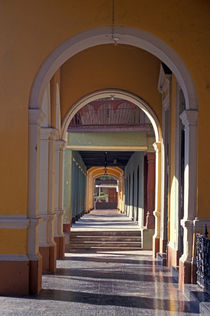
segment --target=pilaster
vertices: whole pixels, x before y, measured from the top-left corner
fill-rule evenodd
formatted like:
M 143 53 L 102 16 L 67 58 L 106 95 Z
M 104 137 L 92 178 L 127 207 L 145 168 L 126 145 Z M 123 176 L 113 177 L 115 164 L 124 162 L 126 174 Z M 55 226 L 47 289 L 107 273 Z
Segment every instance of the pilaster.
M 196 214 L 196 199 L 197 189 L 196 191 L 197 183 L 197 154 L 196 150 L 197 146 L 197 119 L 198 115 L 197 111 L 185 110 L 180 116 L 185 128 L 185 159 L 184 182 L 184 217 L 181 221 L 184 230 L 183 243 L 184 247 L 183 250 L 183 254 L 179 261 L 180 266 L 179 273 L 179 280 L 180 288 L 183 288 L 183 283 L 191 283 L 192 275 L 194 270 L 193 249 L 193 222 L 195 218 Z
M 42 258 L 39 252 L 39 230 L 41 219 L 39 216 L 40 189 L 40 126 L 45 116 L 41 109 L 33 108 L 29 110 L 29 184 L 28 207 L 28 217 L 29 221 L 28 232 L 28 246 L 29 268 L 29 284 L 28 291 L 32 294 L 36 294 L 40 292 L 41 288 L 42 262 Z
M 55 238 L 54 238 L 56 243 L 57 255 L 56 254 L 57 259 L 62 259 L 64 258 L 65 248 L 65 244 L 63 230 L 63 217 L 64 213 L 63 206 L 63 189 L 64 163 L 64 159 L 63 154 L 65 143 L 63 140 L 57 139 L 55 143 L 55 195 L 54 199 L 55 219 L 54 225 L 55 233 Z
M 55 272 L 56 266 L 56 245 L 54 239 L 54 222 L 55 218 L 54 205 L 54 188 L 55 166 L 55 142 L 57 130 L 53 128 L 47 128 L 43 127 L 40 131 L 40 216 L 42 220 L 40 227 L 39 240 L 40 252 L 42 256 L 43 264 L 43 272 Z
M 161 144 L 160 142 L 156 142 L 155 144 L 154 142 L 155 156 L 156 156 L 155 161 L 156 166 L 155 167 L 155 210 L 153 213 L 155 217 L 155 232 L 153 238 L 153 257 L 155 258 L 157 253 L 159 252 L 160 240 L 160 231 L 161 211 Z
M 155 161 L 155 154 L 153 153 L 147 153 L 147 157 L 148 169 L 147 175 L 148 179 L 147 184 L 147 207 L 146 224 L 146 228 L 149 229 L 154 229 L 155 227 L 155 218 L 153 214 L 155 205 Z

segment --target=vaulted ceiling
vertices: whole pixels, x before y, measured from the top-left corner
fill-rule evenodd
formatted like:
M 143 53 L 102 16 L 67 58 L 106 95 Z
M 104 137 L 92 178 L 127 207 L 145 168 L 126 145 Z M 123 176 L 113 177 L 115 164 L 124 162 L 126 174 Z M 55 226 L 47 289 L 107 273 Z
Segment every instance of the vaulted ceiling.
M 80 154 L 85 164 L 88 169 L 95 166 L 108 167 L 113 166 L 118 167 L 122 169 L 124 169 L 128 162 L 131 156 L 134 152 L 132 151 L 79 151 Z

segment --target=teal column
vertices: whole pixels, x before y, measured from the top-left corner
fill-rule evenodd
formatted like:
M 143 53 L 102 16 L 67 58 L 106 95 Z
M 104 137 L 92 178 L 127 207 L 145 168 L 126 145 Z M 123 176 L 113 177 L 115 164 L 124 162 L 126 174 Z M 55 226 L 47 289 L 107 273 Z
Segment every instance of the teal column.
M 73 161 L 72 166 L 72 218 L 74 218 L 75 214 L 75 201 L 76 203 L 75 194 L 75 180 L 76 166 L 75 161 Z
M 79 199 L 79 194 L 78 196 L 79 190 L 79 171 L 78 164 L 76 164 L 76 180 L 75 184 L 76 194 L 76 204 L 75 215 L 79 214 L 78 213 Z
M 64 204 L 64 224 L 69 225 L 70 225 L 71 220 L 70 215 L 70 207 L 71 209 L 70 202 L 70 193 L 69 195 L 70 189 L 70 154 L 69 149 L 65 149 L 64 154 L 64 201 L 63 206 Z

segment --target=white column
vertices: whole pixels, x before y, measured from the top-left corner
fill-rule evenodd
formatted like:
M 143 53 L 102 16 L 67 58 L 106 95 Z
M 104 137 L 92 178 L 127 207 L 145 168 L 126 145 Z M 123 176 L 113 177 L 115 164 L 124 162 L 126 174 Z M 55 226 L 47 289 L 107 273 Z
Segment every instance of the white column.
M 56 140 L 55 145 L 55 196 L 54 203 L 55 203 L 54 207 L 56 216 L 55 219 L 55 237 L 62 237 L 64 236 L 63 231 L 63 216 L 64 212 L 63 207 L 63 177 L 64 169 L 63 154 L 65 143 L 63 140 Z
M 161 213 L 161 144 L 160 142 L 156 142 L 153 146 L 154 146 L 156 156 L 155 163 L 156 164 L 155 169 L 155 210 L 153 213 L 155 217 L 155 232 L 153 238 L 153 254 L 155 258 L 156 254 L 159 250 L 160 229 Z
M 39 236 L 40 236 L 39 246 L 44 247 L 50 247 L 55 246 L 54 237 L 54 220 L 55 216 L 54 209 L 54 177 L 55 171 L 54 167 L 55 159 L 54 160 L 55 144 L 56 130 L 52 128 L 41 128 L 40 147 L 40 215 L 42 219 L 42 222 L 40 226 L 40 232 Z
M 40 183 L 39 179 L 40 175 L 40 125 L 44 117 L 44 113 L 39 109 L 29 109 L 29 184 L 28 207 L 28 216 L 29 220 L 28 237 L 28 252 L 30 260 L 37 260 L 39 257 L 39 225 L 40 221 L 39 212 L 39 201 Z
M 184 245 L 183 254 L 180 260 L 184 262 L 191 262 L 192 258 L 193 234 L 193 222 L 195 218 L 196 214 L 197 177 L 197 119 L 198 115 L 197 111 L 185 110 L 180 116 L 181 119 L 185 127 L 185 159 L 184 182 L 184 217 L 181 221 L 181 225 L 183 226 L 184 230 Z

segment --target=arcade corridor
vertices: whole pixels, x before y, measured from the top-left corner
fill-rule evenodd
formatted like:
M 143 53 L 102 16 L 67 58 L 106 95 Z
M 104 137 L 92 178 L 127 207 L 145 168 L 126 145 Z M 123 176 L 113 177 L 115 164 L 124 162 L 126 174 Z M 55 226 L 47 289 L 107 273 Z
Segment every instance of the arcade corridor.
M 207 139 L 210 134 L 210 57 L 210 1 L 82 0 L 40 1 L 0 1 L 0 37 L 1 41 L 0 64 L 0 135 L 1 139 L 0 180 L 1 203 L 0 208 L 0 315 L 131 315 L 187 315 L 199 313 L 193 298 L 185 299 L 185 289 L 197 292 L 196 281 L 204 293 L 210 290 L 209 272 L 209 251 L 201 245 L 210 230 L 209 206 L 210 202 L 210 147 Z M 114 223 L 120 230 L 111 234 L 105 230 L 101 236 L 93 230 L 91 235 L 77 234 L 77 227 L 100 226 L 104 219 L 108 228 Z M 97 215 L 97 210 L 118 210 L 118 214 Z M 210 299 L 205 296 L 204 303 Z

